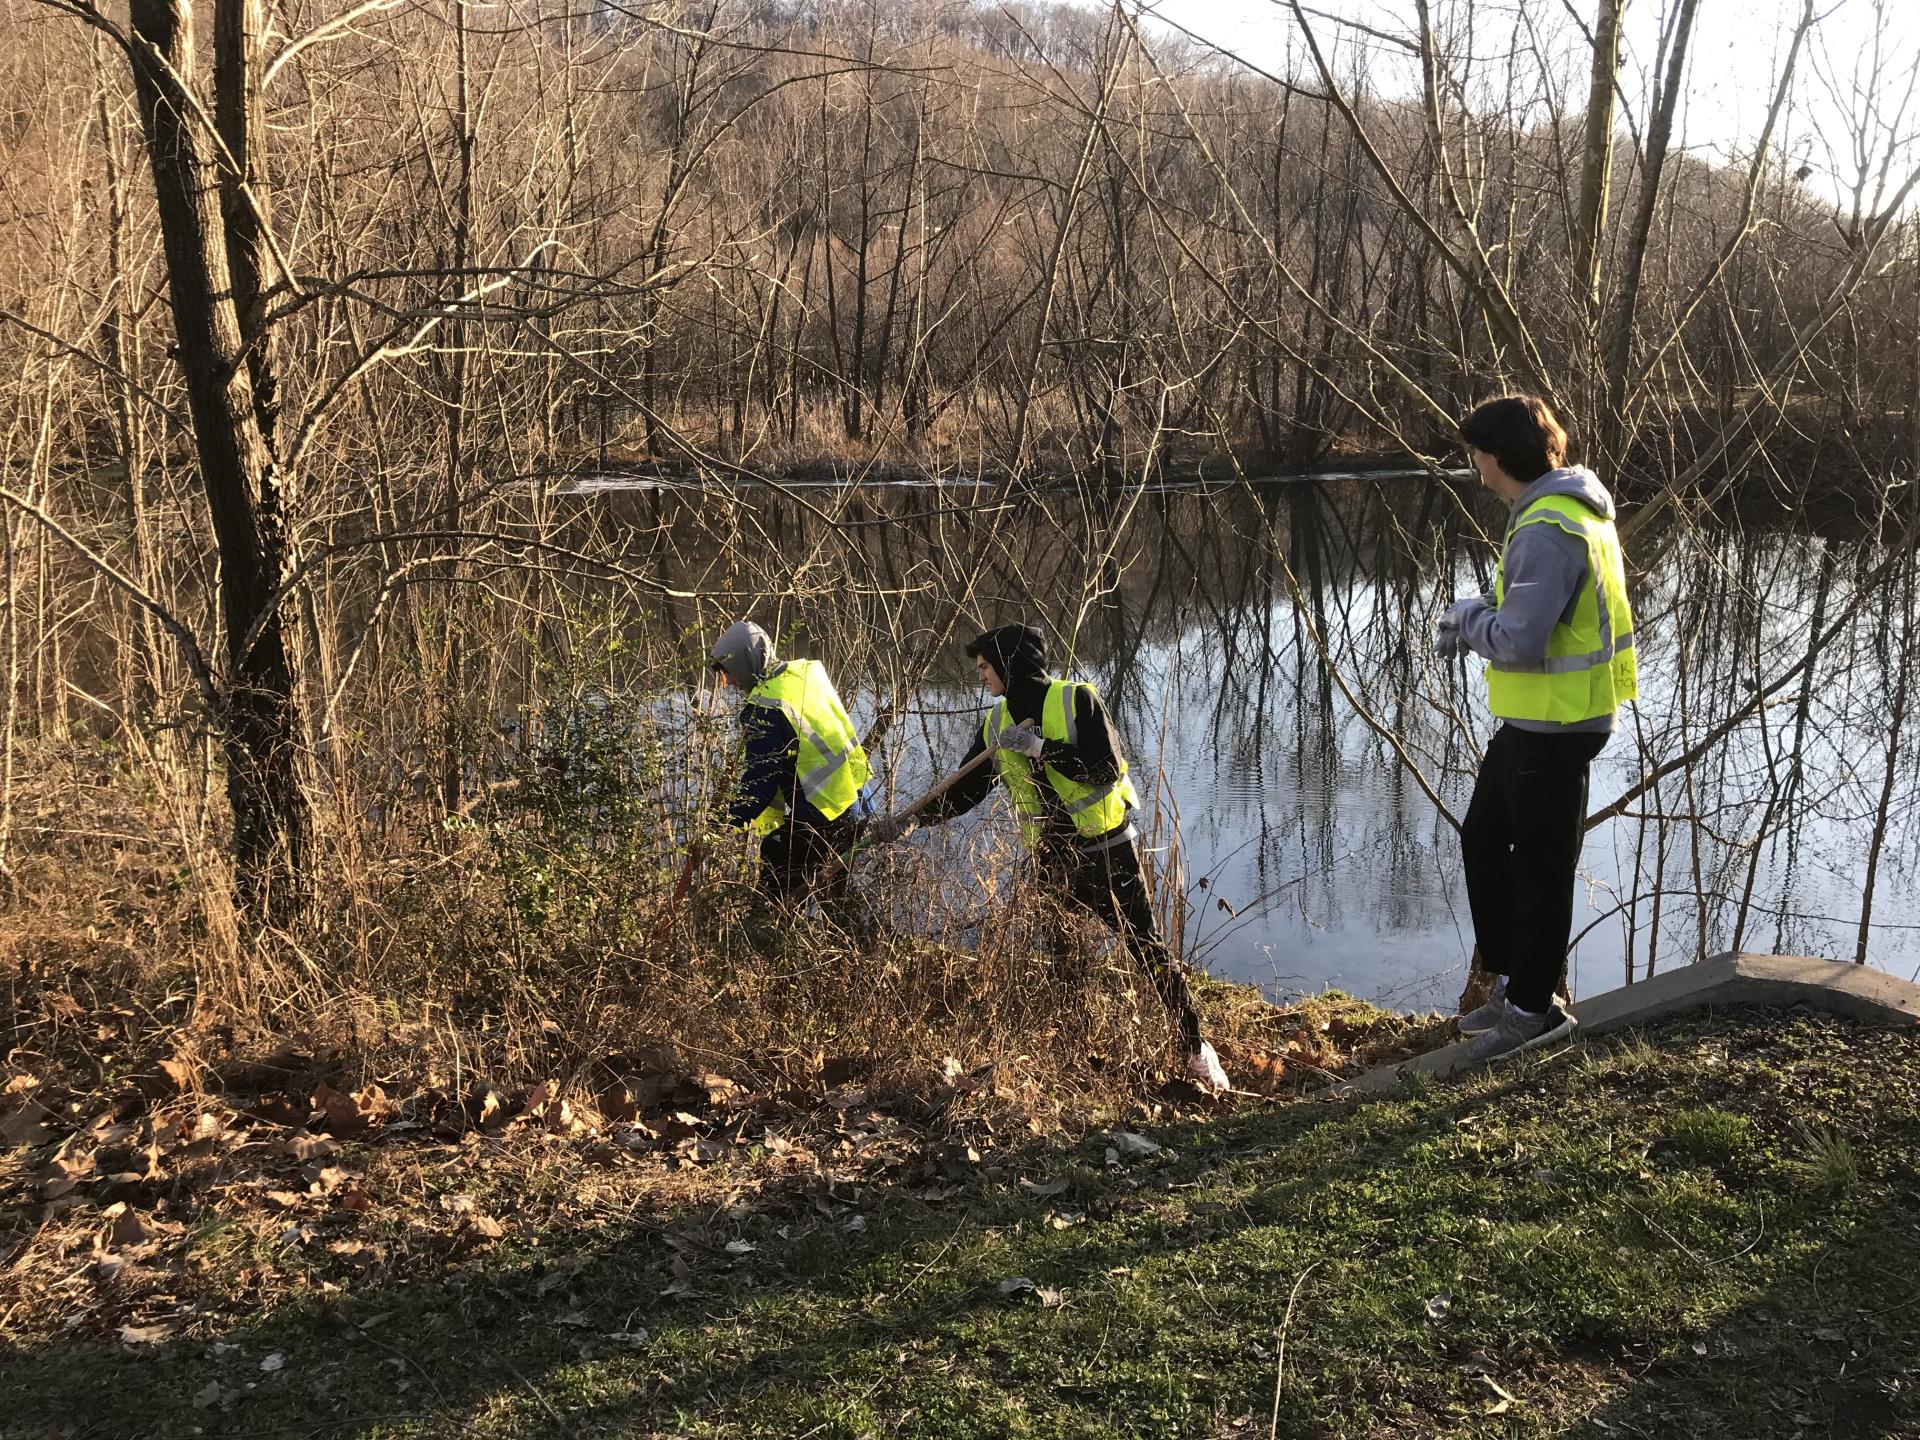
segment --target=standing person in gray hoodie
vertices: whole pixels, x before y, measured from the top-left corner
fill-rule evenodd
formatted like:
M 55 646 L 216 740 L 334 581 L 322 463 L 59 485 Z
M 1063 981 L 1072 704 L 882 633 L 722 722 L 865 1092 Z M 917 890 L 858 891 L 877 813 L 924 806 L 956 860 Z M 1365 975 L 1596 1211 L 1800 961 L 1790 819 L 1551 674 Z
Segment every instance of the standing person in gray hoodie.
M 1493 1061 L 1546 1043 L 1571 1030 L 1574 1021 L 1554 1004 L 1571 931 L 1574 887 L 1586 809 L 1589 764 L 1614 730 L 1617 706 L 1638 694 L 1632 621 L 1612 498 L 1590 469 L 1565 466 L 1567 436 L 1544 401 L 1527 394 L 1486 401 L 1467 415 L 1458 430 L 1483 484 L 1510 504 L 1509 519 L 1492 596 L 1457 600 L 1440 619 L 1435 649 L 1444 659 L 1470 651 L 1486 660 L 1490 711 L 1504 723 L 1489 741 L 1462 829 L 1462 852 L 1476 942 L 1485 967 L 1501 977 L 1489 1002 L 1459 1020 L 1473 1061 Z

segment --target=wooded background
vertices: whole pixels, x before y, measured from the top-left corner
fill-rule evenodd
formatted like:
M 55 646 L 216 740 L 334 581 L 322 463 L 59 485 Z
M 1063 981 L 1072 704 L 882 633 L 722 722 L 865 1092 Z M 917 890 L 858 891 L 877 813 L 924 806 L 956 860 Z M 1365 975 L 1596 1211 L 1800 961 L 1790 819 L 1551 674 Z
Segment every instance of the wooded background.
M 242 913 L 285 918 L 309 893 L 315 796 L 341 864 L 355 865 L 368 756 L 398 757 L 433 814 L 455 816 L 485 774 L 474 737 L 499 713 L 498 639 L 550 617 L 581 574 L 618 582 L 636 607 L 698 600 L 629 562 L 633 538 L 562 534 L 553 495 L 581 474 L 647 462 L 723 498 L 739 478 L 928 470 L 987 478 L 995 504 L 1040 472 L 1117 492 L 1147 480 L 1250 475 L 1356 452 L 1453 465 L 1452 421 L 1474 400 L 1511 386 L 1541 393 L 1571 419 L 1578 454 L 1638 504 L 1629 532 L 1730 500 L 1791 510 L 1835 492 L 1872 512 L 1909 466 L 1919 352 L 1912 55 L 1826 53 L 1811 0 L 1783 40 L 1763 129 L 1727 164 L 1689 150 L 1674 124 L 1704 28 L 1742 22 L 1710 0 L 1668 0 L 1647 92 L 1621 75 L 1618 0 L 1547 7 L 1405 0 L 1394 28 L 1357 29 L 1294 2 L 1273 5 L 1289 61 L 1269 75 L 1158 29 L 1128 9 L 969 3 L 503 4 L 0 0 L 11 42 L 0 59 L 0 463 L 5 479 L 0 865 L 7 864 L 23 745 L 80 732 L 110 737 L 172 797 L 184 825 L 236 859 Z M 801 558 L 782 537 L 745 533 L 713 573 L 716 606 L 827 584 L 884 598 L 850 493 L 818 501 L 824 536 Z M 894 641 L 884 667 L 894 696 L 955 638 L 941 625 Z M 1850 169 L 1830 199 L 1783 144 L 1813 127 Z M 994 536 L 990 525 L 957 538 L 953 564 Z

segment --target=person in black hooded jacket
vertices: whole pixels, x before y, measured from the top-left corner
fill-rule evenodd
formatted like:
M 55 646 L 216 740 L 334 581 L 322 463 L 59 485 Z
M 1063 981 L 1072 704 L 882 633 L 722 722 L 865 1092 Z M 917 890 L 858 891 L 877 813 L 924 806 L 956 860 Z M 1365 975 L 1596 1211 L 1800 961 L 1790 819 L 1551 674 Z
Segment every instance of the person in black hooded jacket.
M 1002 699 L 973 738 L 965 762 L 985 752 L 992 731 L 1000 763 L 977 767 L 913 817 L 913 823 L 935 824 L 970 810 L 988 797 L 997 773 L 1013 794 L 1043 882 L 1109 924 L 1147 975 L 1177 1023 L 1190 1074 L 1209 1090 L 1224 1091 L 1230 1084 L 1212 1046 L 1202 1036 L 1198 1012 L 1182 970 L 1161 937 L 1142 869 L 1132 811 L 1136 803 L 1117 733 L 1092 684 L 1061 681 L 1049 672 L 1044 636 L 1030 625 L 1012 624 L 983 632 L 966 647 L 990 693 Z M 901 835 L 905 824 L 886 816 L 869 826 L 869 843 L 884 843 Z M 1042 718 L 1050 702 L 1056 716 L 1050 728 Z M 1046 728 L 1066 731 L 1065 738 L 1044 736 Z

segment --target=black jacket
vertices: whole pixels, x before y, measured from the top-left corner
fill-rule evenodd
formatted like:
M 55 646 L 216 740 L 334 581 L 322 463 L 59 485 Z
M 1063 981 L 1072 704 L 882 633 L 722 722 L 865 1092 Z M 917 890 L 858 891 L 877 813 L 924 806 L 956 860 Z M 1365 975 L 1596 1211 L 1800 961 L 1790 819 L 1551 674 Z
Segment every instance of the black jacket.
M 1028 626 L 1007 626 L 982 634 L 968 647 L 969 653 L 986 658 L 1005 683 L 1008 706 L 1014 722 L 1041 721 L 1041 708 L 1054 677 L 1047 673 L 1043 639 Z M 1078 686 L 1073 693 L 1076 742 L 1046 740 L 1040 760 L 1071 781 L 1095 785 L 1109 784 L 1120 775 L 1121 745 L 1106 709 L 1090 686 Z M 985 764 L 954 785 L 919 814 L 919 820 L 932 824 L 971 810 L 988 796 L 996 777 L 996 766 Z M 1043 777 L 1038 777 L 1038 790 L 1049 807 L 1043 823 L 1045 841 L 1072 841 L 1077 838 L 1072 821 Z M 984 724 L 975 730 L 962 764 L 979 756 L 986 747 Z

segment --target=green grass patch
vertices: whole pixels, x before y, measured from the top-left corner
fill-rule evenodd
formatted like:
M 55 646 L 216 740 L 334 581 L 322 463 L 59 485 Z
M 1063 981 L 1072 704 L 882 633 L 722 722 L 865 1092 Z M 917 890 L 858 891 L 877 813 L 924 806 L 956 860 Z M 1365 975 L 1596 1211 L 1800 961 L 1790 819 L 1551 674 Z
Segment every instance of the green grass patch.
M 1164 1150 L 1109 1164 L 1107 1137 L 988 1155 L 980 1177 L 950 1195 L 879 1185 L 788 1208 L 629 1215 L 455 1263 L 407 1288 L 352 1289 L 145 1349 L 57 1344 L 8 1354 L 0 1375 L 0 1431 L 9 1436 L 296 1435 L 384 1437 L 689 1436 L 1354 1437 L 1446 1434 L 1771 1436 L 1911 1433 L 1920 1428 L 1914 1277 L 1920 1261 L 1920 1042 L 1817 1017 L 1753 1012 L 1674 1021 L 1633 1037 L 1375 1101 L 1284 1104 L 1177 1129 L 1138 1124 Z M 208 1258 L 244 1283 L 244 1259 L 208 1236 Z
M 1711 1107 L 1698 1107 L 1676 1111 L 1663 1126 L 1664 1136 L 1683 1154 L 1714 1164 L 1726 1164 L 1753 1147 L 1753 1124 L 1749 1116 Z

